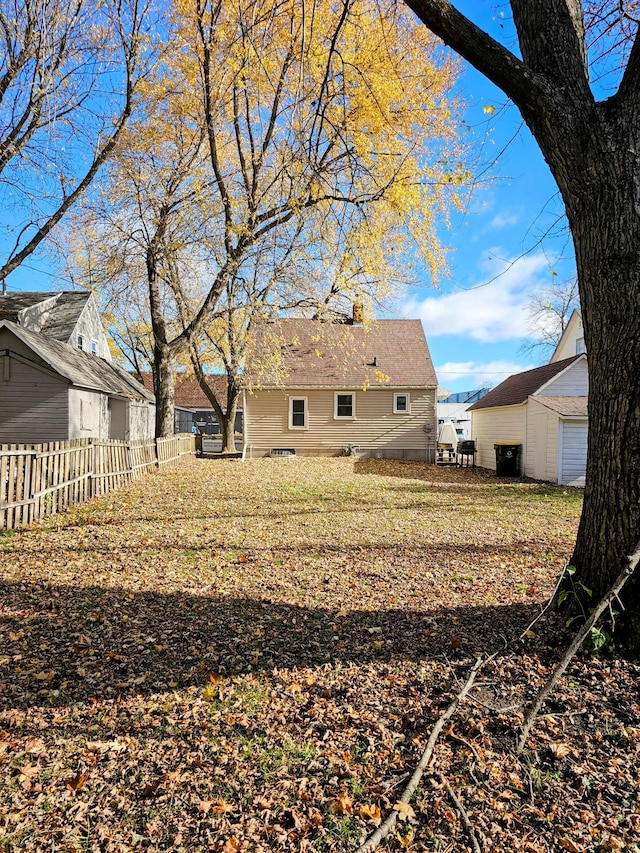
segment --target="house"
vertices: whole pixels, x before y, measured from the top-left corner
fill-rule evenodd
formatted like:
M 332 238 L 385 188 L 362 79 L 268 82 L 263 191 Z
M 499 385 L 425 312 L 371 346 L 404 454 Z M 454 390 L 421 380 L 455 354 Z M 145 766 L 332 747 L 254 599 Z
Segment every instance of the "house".
M 244 381 L 245 453 L 254 456 L 277 455 L 288 452 L 298 455 L 335 455 L 357 452 L 379 457 L 434 461 L 436 434 L 436 395 L 437 381 L 421 322 L 417 320 L 379 320 L 368 323 L 336 323 L 307 319 L 281 319 L 260 328 Z
M 496 445 L 507 444 L 519 445 L 520 457 L 518 469 L 522 474 L 536 479 L 564 484 L 575 483 L 583 484 L 586 466 L 588 424 L 587 419 L 588 375 L 586 354 L 582 353 L 558 360 L 534 369 L 511 376 L 470 407 L 472 415 L 472 437 L 476 443 L 478 465 L 496 470 Z
M 8 320 L 27 330 L 35 332 L 111 362 L 111 354 L 96 303 L 91 293 L 79 291 L 68 291 L 59 293 L 33 292 L 17 292 L 0 296 L 0 320 Z
M 153 437 L 155 430 L 155 398 L 125 371 L 111 361 L 106 338 L 91 294 L 47 294 L 23 293 L 0 296 L 0 443 L 26 444 L 80 438 L 109 438 L 129 441 Z
M 586 352 L 584 337 L 584 331 L 581 310 L 575 309 L 572 313 L 559 341 L 550 360 L 552 363 L 574 355 L 578 355 Z

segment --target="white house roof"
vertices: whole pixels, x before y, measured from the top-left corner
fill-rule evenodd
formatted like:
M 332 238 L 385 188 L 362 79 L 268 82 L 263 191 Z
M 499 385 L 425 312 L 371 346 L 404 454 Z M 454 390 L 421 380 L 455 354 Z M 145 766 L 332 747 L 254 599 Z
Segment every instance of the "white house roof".
M 38 333 L 30 331 L 9 320 L 0 320 L 0 333 L 4 328 L 25 344 L 40 360 L 42 364 L 60 375 L 76 387 L 102 391 L 110 394 L 153 402 L 155 397 L 149 391 L 122 368 L 97 356 L 74 348 L 65 343 Z

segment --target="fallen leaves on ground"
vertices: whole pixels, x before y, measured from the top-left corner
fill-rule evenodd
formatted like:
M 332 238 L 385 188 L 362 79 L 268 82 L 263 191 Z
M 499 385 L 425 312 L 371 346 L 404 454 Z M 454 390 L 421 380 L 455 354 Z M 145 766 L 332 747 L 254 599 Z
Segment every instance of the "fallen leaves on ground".
M 524 703 L 545 680 L 568 638 L 562 625 L 549 615 L 514 648 L 503 650 L 504 642 L 528 629 L 572 549 L 580 507 L 580 492 L 539 483 L 499 480 L 485 471 L 361 459 L 301 459 L 240 462 L 192 460 L 24 531 L 0 535 L 0 846 L 30 851 L 270 851 L 353 850 L 395 807 L 401 818 L 385 849 L 466 851 L 471 845 L 441 778 L 447 778 L 486 851 L 640 851 L 638 667 L 612 657 L 577 656 L 541 716 L 521 757 L 513 751 Z M 406 807 L 398 801 L 436 720 L 460 688 L 477 653 L 499 652 L 440 741 L 414 800 Z

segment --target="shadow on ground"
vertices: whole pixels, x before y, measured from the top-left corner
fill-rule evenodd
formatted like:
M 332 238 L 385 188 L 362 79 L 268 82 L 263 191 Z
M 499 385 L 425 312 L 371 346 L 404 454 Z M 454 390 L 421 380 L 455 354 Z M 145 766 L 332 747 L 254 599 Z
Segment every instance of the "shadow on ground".
M 260 599 L 132 592 L 117 588 L 85 588 L 24 584 L 0 585 L 2 644 L 0 655 L 0 709 L 25 708 L 36 705 L 67 705 L 95 698 L 123 697 L 206 684 L 211 674 L 238 674 L 276 668 L 309 667 L 330 663 L 469 658 L 470 653 L 500 649 L 506 632 L 513 638 L 539 613 L 539 604 L 485 607 L 466 606 L 428 611 L 396 609 L 345 612 L 321 608 L 309 609 Z

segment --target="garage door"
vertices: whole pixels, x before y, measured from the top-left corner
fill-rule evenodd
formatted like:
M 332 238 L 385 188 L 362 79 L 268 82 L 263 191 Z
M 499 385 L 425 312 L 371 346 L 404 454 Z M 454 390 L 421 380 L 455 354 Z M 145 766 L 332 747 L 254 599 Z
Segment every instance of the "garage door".
M 562 421 L 562 449 L 561 468 L 559 482 L 563 484 L 567 484 L 577 479 L 585 476 L 586 467 L 588 423 L 586 420 Z

